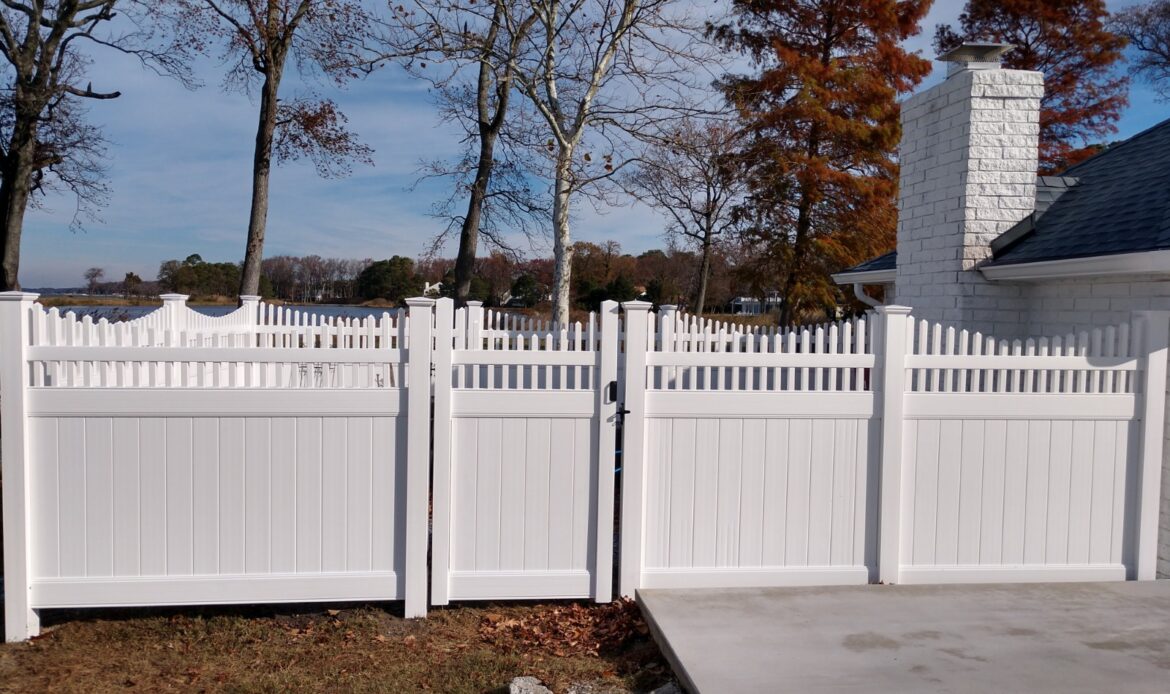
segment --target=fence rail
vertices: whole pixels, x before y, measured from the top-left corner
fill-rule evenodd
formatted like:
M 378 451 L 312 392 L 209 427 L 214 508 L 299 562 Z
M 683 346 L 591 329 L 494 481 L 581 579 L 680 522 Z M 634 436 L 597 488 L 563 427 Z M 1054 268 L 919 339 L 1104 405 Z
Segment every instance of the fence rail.
M 192 312 L 181 295 L 167 295 L 160 310 L 131 322 L 115 323 L 44 310 L 31 294 L 0 293 L 0 369 L 7 636 L 11 641 L 36 634 L 41 608 L 123 605 L 403 599 L 410 617 L 452 600 L 573 597 L 610 600 L 615 537 L 620 544 L 618 592 L 630 596 L 637 588 L 917 582 L 1150 579 L 1156 558 L 1170 316 L 1144 311 L 1128 323 L 1080 333 L 1008 341 L 911 317 L 909 308 L 889 306 L 863 317 L 791 329 L 737 326 L 639 302 L 607 303 L 585 320 L 563 326 L 444 300 L 411 299 L 408 309 L 363 319 L 329 318 L 244 297 L 238 310 L 217 318 Z M 615 529 L 615 469 L 621 449 L 620 526 Z

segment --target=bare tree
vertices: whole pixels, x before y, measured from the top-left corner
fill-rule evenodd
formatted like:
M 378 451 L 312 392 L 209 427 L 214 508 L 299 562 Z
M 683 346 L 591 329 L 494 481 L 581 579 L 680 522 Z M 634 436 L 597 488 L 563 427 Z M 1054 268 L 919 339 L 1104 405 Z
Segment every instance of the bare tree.
M 321 75 L 341 85 L 358 75 L 347 58 L 375 24 L 375 18 L 359 0 L 178 0 L 190 39 L 205 44 L 209 37 L 221 41 L 229 69 L 224 87 L 250 94 L 259 90 L 258 123 L 254 149 L 251 204 L 240 294 L 258 294 L 269 203 L 269 184 L 272 162 L 309 157 L 321 176 L 343 176 L 350 172 L 351 162 L 371 163 L 372 150 L 359 142 L 347 128 L 347 119 L 332 100 L 306 95 L 290 100 L 279 99 L 280 90 L 290 59 L 303 75 Z
M 84 276 L 86 283 L 88 292 L 91 294 L 97 293 L 99 284 L 104 276 L 104 269 L 99 267 L 91 267 L 85 271 Z
M 537 19 L 518 60 L 517 86 L 541 118 L 547 137 L 542 148 L 548 159 L 548 176 L 552 182 L 552 228 L 555 263 L 553 319 L 563 324 L 568 320 L 571 288 L 572 244 L 570 221 L 575 199 L 582 194 L 604 194 L 601 185 L 608 182 L 635 158 L 628 154 L 630 140 L 655 131 L 664 122 L 696 108 L 697 69 L 713 58 L 686 9 L 694 4 L 671 0 L 527 0 Z
M 479 3 L 456 0 L 414 0 L 406 5 L 390 2 L 395 11 L 394 20 L 367 64 L 402 59 L 408 74 L 430 82 L 442 121 L 456 124 L 463 132 L 464 153 L 454 161 L 440 159 L 424 162 L 422 180 L 433 178 L 454 179 L 451 195 L 433 205 L 433 215 L 447 221 L 446 228 L 434 238 L 430 255 L 437 255 L 452 235 L 458 232 L 458 249 L 455 268 L 455 298 L 462 303 L 468 299 L 481 237 L 492 247 L 518 258 L 520 252 L 505 236 L 511 230 L 530 236 L 547 213 L 534 193 L 523 153 L 529 143 L 517 143 L 517 138 L 528 131 L 512 122 L 518 118 L 512 98 L 518 55 L 536 19 L 523 0 L 489 0 Z
M 1135 60 L 1131 64 L 1131 71 L 1149 82 L 1164 100 L 1170 100 L 1170 0 L 1153 0 L 1147 3 L 1129 7 L 1114 15 L 1111 30 L 1127 38 L 1131 48 L 1136 50 Z
M 167 40 L 161 24 L 155 24 L 155 4 L 133 0 L 75 0 L 64 2 L 1 0 L 0 5 L 0 50 L 5 84 L 0 96 L 0 267 L 0 284 L 4 290 L 19 289 L 19 258 L 24 216 L 36 193 L 56 188 L 70 190 L 77 195 L 79 211 L 91 210 L 104 200 L 106 190 L 102 181 L 104 144 L 99 131 L 85 122 L 82 101 L 115 99 L 119 92 L 94 90 L 88 72 L 93 60 L 88 54 L 91 49 L 109 49 L 132 55 L 157 72 L 191 80 L 185 62 L 188 46 Z M 110 29 L 116 6 L 123 18 L 118 30 Z
M 704 311 L 711 268 L 712 251 L 717 241 L 733 224 L 733 209 L 746 188 L 728 158 L 738 146 L 739 136 L 735 128 L 722 121 L 701 122 L 688 118 L 669 129 L 644 152 L 637 171 L 626 179 L 628 186 L 646 202 L 667 215 L 667 237 L 679 238 L 699 250 L 700 261 L 694 311 L 700 316 Z

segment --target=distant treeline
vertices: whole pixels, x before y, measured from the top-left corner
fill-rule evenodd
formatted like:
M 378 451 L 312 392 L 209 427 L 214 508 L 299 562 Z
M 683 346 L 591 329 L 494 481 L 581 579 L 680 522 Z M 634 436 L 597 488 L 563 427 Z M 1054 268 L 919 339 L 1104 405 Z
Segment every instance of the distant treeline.
M 433 296 L 454 295 L 454 259 L 428 258 L 418 262 L 398 255 L 384 260 L 325 258 L 315 255 L 299 257 L 285 255 L 264 259 L 261 293 L 265 298 L 297 303 L 348 303 L 377 300 L 399 303 L 406 297 L 422 295 L 429 285 Z M 626 301 L 639 297 L 660 304 L 690 305 L 698 284 L 698 259 L 695 253 L 674 249 L 647 251 L 636 256 L 622 252 L 618 242 L 610 241 L 599 244 L 580 242 L 574 245 L 573 276 L 574 305 L 581 310 L 593 310 L 604 300 Z M 132 272 L 122 281 L 105 281 L 101 268 L 91 268 L 86 275 L 90 293 L 150 296 L 168 292 L 187 294 L 194 298 L 233 297 L 240 284 L 241 263 L 204 261 L 199 254 L 160 263 L 156 281 L 144 281 Z M 477 260 L 469 297 L 490 306 L 535 307 L 550 303 L 554 266 L 552 258 L 520 258 L 497 252 Z M 751 294 L 751 287 L 740 278 L 734 253 L 722 247 L 713 255 L 707 305 L 715 310 L 728 306 L 735 297 Z

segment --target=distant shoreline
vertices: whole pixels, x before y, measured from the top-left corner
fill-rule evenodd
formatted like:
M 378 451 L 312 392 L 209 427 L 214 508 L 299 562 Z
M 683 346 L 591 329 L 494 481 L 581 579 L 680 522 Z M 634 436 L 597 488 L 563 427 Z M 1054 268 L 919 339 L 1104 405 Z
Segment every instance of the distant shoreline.
M 56 294 L 41 296 L 37 302 L 46 307 L 77 307 L 82 306 L 105 307 L 159 307 L 163 302 L 157 297 L 135 297 L 129 298 L 113 295 Z M 398 308 L 394 303 L 383 299 L 376 299 L 363 302 L 344 303 L 336 301 L 316 303 L 303 303 L 287 302 L 277 299 L 265 299 L 264 303 L 289 306 L 344 306 L 360 308 Z M 235 306 L 239 302 L 235 297 L 213 296 L 192 298 L 186 303 L 190 306 Z

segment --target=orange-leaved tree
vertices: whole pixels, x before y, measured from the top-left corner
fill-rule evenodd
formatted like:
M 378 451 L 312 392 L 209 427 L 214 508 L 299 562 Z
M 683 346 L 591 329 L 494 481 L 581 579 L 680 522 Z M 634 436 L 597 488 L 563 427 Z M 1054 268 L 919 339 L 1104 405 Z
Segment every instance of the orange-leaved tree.
M 732 21 L 710 28 L 713 35 L 727 49 L 745 54 L 759 72 L 724 77 L 719 84 L 744 123 L 745 138 L 737 157 L 748 186 L 747 201 L 738 209 L 758 289 L 778 289 L 782 303 L 780 322 L 785 325 L 800 316 L 833 310 L 840 298 L 829 274 L 893 247 L 896 224 L 897 165 L 893 156 L 900 137 L 898 95 L 908 92 L 930 72 L 930 62 L 903 49 L 900 43 L 917 32 L 932 0 L 734 0 Z
M 941 52 L 969 40 L 994 41 L 1013 44 L 1015 48 L 1005 56 L 1004 64 L 1007 68 L 1040 71 L 1045 75 L 1045 94 L 1041 103 L 1040 128 L 1040 173 L 1057 173 L 1097 152 L 1102 139 L 1118 131 L 1115 124 L 1127 103 L 1128 79 L 1115 73 L 1115 65 L 1121 58 L 1127 40 L 1107 28 L 1108 13 L 1103 0 L 968 0 L 956 30 L 944 24 L 936 29 L 935 45 Z

